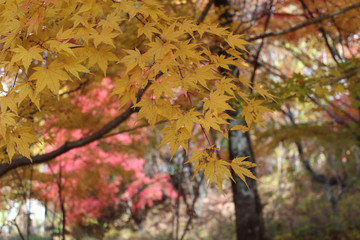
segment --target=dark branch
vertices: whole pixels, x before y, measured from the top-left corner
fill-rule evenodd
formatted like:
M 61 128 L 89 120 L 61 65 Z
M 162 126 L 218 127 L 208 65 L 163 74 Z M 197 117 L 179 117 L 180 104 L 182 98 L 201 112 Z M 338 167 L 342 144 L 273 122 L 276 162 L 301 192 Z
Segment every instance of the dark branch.
M 288 29 L 276 32 L 271 32 L 263 34 L 251 38 L 245 39 L 248 41 L 252 41 L 268 37 L 277 36 L 289 33 L 308 26 L 311 25 L 318 23 L 322 21 L 333 17 L 349 11 L 360 7 L 360 2 L 350 5 L 350 6 L 331 13 L 318 18 L 313 19 L 304 23 L 297 25 Z
M 211 7 L 214 2 L 214 0 L 209 0 L 207 4 L 199 17 L 197 21 L 197 25 L 198 24 L 202 23 L 209 11 Z
M 337 184 L 336 178 L 332 177 L 331 179 L 327 179 L 325 175 L 318 173 L 312 168 L 310 163 L 309 160 L 305 159 L 304 154 L 304 150 L 302 144 L 300 140 L 299 140 L 295 142 L 295 143 L 298 150 L 299 157 L 301 162 L 305 168 L 316 181 L 323 184 L 328 183 L 331 185 L 333 185 Z M 291 111 L 289 106 L 285 106 L 287 107 L 287 111 L 281 109 L 281 112 L 288 117 L 289 120 L 293 126 L 297 126 L 293 115 Z

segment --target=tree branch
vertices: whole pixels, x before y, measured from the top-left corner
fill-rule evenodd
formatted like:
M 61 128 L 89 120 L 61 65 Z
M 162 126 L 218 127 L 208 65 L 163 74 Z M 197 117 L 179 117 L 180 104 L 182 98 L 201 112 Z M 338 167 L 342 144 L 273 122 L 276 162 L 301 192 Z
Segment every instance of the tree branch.
M 209 0 L 207 4 L 199 17 L 197 21 L 197 25 L 198 24 L 202 23 L 209 11 L 211 7 L 214 2 L 214 0 Z
M 111 121 L 109 122 L 96 132 L 86 137 L 81 138 L 75 141 L 66 142 L 58 148 L 48 153 L 43 154 L 32 157 L 32 161 L 31 161 L 25 157 L 21 157 L 13 160 L 10 164 L 4 163 L 0 165 L 0 177 L 7 173 L 9 171 L 16 168 L 33 164 L 38 164 L 50 161 L 54 158 L 59 156 L 73 149 L 78 148 L 84 146 L 101 138 L 127 119 L 132 114 L 139 111 L 139 108 L 134 108 L 132 103 L 124 112 Z M 137 102 L 139 102 L 146 89 L 150 86 L 150 82 L 145 88 L 138 91 L 137 96 Z
M 304 23 L 297 25 L 288 29 L 276 32 L 271 32 L 263 34 L 250 38 L 246 39 L 246 41 L 252 41 L 268 37 L 277 36 L 289 33 L 308 26 L 314 24 L 318 23 L 322 21 L 333 17 L 349 11 L 358 8 L 360 8 L 360 2 L 359 2 L 345 8 L 335 11 L 331 13 L 318 18 L 313 19 Z
M 337 183 L 335 178 L 328 179 L 322 174 L 318 173 L 312 168 L 309 160 L 305 159 L 304 154 L 304 150 L 302 144 L 300 140 L 296 140 L 295 144 L 298 150 L 299 158 L 304 167 L 317 182 L 324 184 L 327 182 L 331 185 L 335 185 Z M 286 116 L 287 116 L 290 122 L 293 126 L 297 126 L 293 115 L 288 105 L 286 105 L 287 109 L 287 111 L 281 109 L 281 112 Z
M 254 61 L 254 65 L 250 80 L 251 83 L 254 87 L 255 76 L 256 78 L 256 72 L 259 65 L 259 64 L 258 60 L 264 44 L 265 40 L 265 38 L 263 38 L 256 52 L 255 58 Z M 267 19 L 266 17 L 264 28 L 264 32 L 266 32 L 267 31 L 269 22 L 272 14 L 273 0 L 270 0 L 270 2 L 269 7 L 267 13 L 268 11 Z M 253 91 L 251 88 L 251 92 Z

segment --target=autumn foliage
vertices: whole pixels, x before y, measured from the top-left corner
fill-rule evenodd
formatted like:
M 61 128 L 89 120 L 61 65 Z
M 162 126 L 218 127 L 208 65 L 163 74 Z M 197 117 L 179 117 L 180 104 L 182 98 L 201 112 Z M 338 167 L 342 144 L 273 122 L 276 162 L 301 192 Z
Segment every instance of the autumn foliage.
M 1 46 L 0 65 L 2 69 L 2 79 L 8 84 L 0 90 L 4 93 L 0 98 L 1 110 L 0 133 L 1 137 L 0 144 L 4 149 L 1 156 L 2 162 L 16 161 L 21 155 L 30 161 L 34 155 L 41 155 L 43 146 L 55 140 L 51 135 L 44 135 L 40 130 L 52 120 L 57 120 L 59 125 L 80 129 L 85 126 L 76 125 L 80 114 L 70 107 L 72 103 L 67 94 L 87 82 L 102 81 L 102 78 L 108 75 L 116 79 L 112 94 L 117 96 L 118 112 L 130 115 L 138 111 L 137 120 L 145 119 L 152 128 L 159 122 L 167 124 L 158 132 L 164 135 L 160 144 L 170 144 L 172 157 L 181 146 L 188 152 L 189 140 L 194 139 L 194 129 L 201 129 L 206 138 L 210 128 L 227 136 L 229 115 L 224 112 L 233 110 L 229 102 L 241 102 L 245 105 L 243 113 L 247 126 L 235 126 L 234 129 L 246 130 L 255 122 L 262 121 L 261 114 L 270 110 L 261 105 L 263 101 L 254 99 L 245 94 L 246 88 L 252 86 L 247 80 L 224 73 L 231 66 L 243 68 L 245 65 L 241 57 L 247 43 L 239 35 L 235 35 L 223 28 L 209 24 L 196 24 L 187 18 L 177 18 L 167 15 L 158 2 L 151 0 L 135 1 L 40 1 L 8 1 L 0 6 L 1 12 L 0 18 Z M 255 178 L 247 169 L 256 165 L 240 160 L 234 166 L 216 156 L 216 149 L 208 138 L 207 145 L 193 155 L 190 161 L 195 163 L 196 172 L 203 170 L 209 183 L 215 182 L 221 190 L 223 179 L 231 178 L 229 166 L 245 180 L 243 175 Z M 225 55 L 220 55 L 211 52 L 203 41 L 205 35 L 214 38 Z M 131 27 L 137 29 L 137 38 L 127 40 L 124 32 Z M 94 137 L 93 142 L 115 128 L 116 124 L 112 128 Z M 270 96 L 263 88 L 256 87 L 260 94 L 265 97 Z M 91 132 L 64 140 L 87 138 Z

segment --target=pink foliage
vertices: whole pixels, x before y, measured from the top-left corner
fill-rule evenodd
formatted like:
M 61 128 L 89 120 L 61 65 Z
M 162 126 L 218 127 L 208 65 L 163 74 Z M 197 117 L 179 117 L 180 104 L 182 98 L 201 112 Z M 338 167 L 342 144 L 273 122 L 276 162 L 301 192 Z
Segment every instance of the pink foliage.
M 145 175 L 144 168 L 145 160 L 142 158 L 128 152 L 120 152 L 118 146 L 129 146 L 133 143 L 147 145 L 147 140 L 141 132 L 136 134 L 122 133 L 92 143 L 84 147 L 69 151 L 50 163 L 45 170 L 46 174 L 59 176 L 60 172 L 62 176 L 61 182 L 63 199 L 66 209 L 67 221 L 70 225 L 78 223 L 83 224 L 89 219 L 98 218 L 104 214 L 104 210 L 112 208 L 116 211 L 118 204 L 130 204 L 131 211 L 137 211 L 144 207 L 152 207 L 155 201 L 162 200 L 165 196 L 174 199 L 177 195 L 172 186 L 168 175 L 159 173 L 151 177 Z M 119 114 L 117 101 L 108 97 L 113 86 L 110 78 L 106 78 L 101 84 L 86 96 L 75 96 L 71 101 L 78 110 L 84 113 L 100 114 L 109 119 Z M 59 147 L 67 141 L 81 138 L 88 135 L 89 129 L 70 129 L 50 127 L 52 123 L 60 120 L 55 118 L 46 124 L 53 138 L 52 145 L 45 148 L 49 151 L 55 147 Z M 43 199 L 58 205 L 59 199 L 59 189 L 54 178 L 52 181 L 39 182 L 33 186 L 39 194 L 39 199 Z M 132 127 L 136 124 L 135 119 L 130 119 L 127 124 Z

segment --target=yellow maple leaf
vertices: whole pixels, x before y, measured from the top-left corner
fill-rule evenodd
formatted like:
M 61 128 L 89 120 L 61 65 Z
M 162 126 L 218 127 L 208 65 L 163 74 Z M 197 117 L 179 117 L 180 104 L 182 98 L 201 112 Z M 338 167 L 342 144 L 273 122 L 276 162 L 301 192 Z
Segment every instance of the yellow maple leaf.
M 15 117 L 16 119 L 17 115 L 11 112 L 7 111 L 6 112 L 2 112 L 0 116 L 0 132 L 1 136 L 5 139 L 6 137 L 6 133 L 8 125 L 9 126 L 16 126 L 17 124 L 15 120 Z
M 155 0 L 145 0 L 141 1 L 144 3 L 138 10 L 145 18 L 149 16 L 153 19 L 151 20 L 157 21 L 159 17 L 160 18 L 167 19 L 167 16 L 165 15 L 159 2 Z
M 136 47 L 135 50 L 123 50 L 129 55 L 127 55 L 120 60 L 121 63 L 126 63 L 126 72 L 124 73 L 127 73 L 133 69 L 134 67 L 138 65 L 141 69 L 144 69 L 146 64 L 146 61 L 149 59 L 147 54 L 141 54 L 141 53 Z
M 56 95 L 58 94 L 60 86 L 60 81 L 66 80 L 70 80 L 70 78 L 68 74 L 64 71 L 63 65 L 57 62 L 57 61 L 53 61 L 48 67 L 45 68 L 39 67 L 32 68 L 36 71 L 30 76 L 29 80 L 35 80 L 36 82 L 36 93 L 38 93 L 42 91 L 45 87 L 47 87 Z
M 208 185 L 215 182 L 222 193 L 223 193 L 222 186 L 223 180 L 227 180 L 228 178 L 232 178 L 231 173 L 228 167 L 231 164 L 221 159 L 217 159 L 215 152 L 218 150 L 214 145 L 209 147 L 202 151 L 200 150 L 196 150 L 192 151 L 193 155 L 190 158 L 185 164 L 192 162 L 195 162 L 194 169 L 194 176 L 202 169 L 204 172 L 205 178 Z
M 97 49 L 97 46 L 101 43 L 109 44 L 115 48 L 115 46 L 113 42 L 113 38 L 117 37 L 120 34 L 112 31 L 114 30 L 111 28 L 103 28 L 100 34 L 96 31 L 94 31 L 92 36 L 94 43 L 94 44 Z
M 209 33 L 210 31 L 212 35 L 213 34 L 223 37 L 228 35 L 229 33 L 230 32 L 226 29 L 228 28 L 218 27 L 218 25 L 208 25 Z
M 184 62 L 188 59 L 196 60 L 196 62 L 199 62 L 201 60 L 206 60 L 206 59 L 200 56 L 196 49 L 199 45 L 194 43 L 190 43 L 191 39 L 185 41 L 181 41 L 176 44 L 177 48 L 176 53 L 175 51 L 175 56 L 178 57 Z M 201 57 L 201 59 L 198 58 Z
M 233 48 L 237 48 L 236 47 L 245 51 L 247 51 L 245 47 L 245 45 L 249 44 L 248 42 L 243 39 L 242 40 L 242 35 L 237 35 L 229 34 L 227 38 L 225 39 L 229 45 Z
M 8 96 L 4 96 L 0 97 L 1 112 L 5 113 L 7 109 L 8 108 L 16 114 L 17 114 L 17 112 L 18 108 L 14 98 L 10 95 Z
M 266 99 L 267 98 L 268 98 L 276 102 L 275 98 L 277 97 L 269 93 L 268 92 L 268 91 L 263 88 L 261 87 L 263 86 L 257 85 L 256 85 L 254 89 L 257 93 L 259 93 L 262 97 Z
M 203 100 L 204 104 L 204 111 L 208 110 L 215 113 L 219 113 L 223 112 L 227 110 L 233 110 L 233 109 L 226 101 L 230 99 L 231 99 L 231 97 L 224 95 L 219 91 L 211 91 L 209 97 Z
M 160 31 L 154 27 L 158 25 L 155 23 L 150 23 L 148 22 L 144 24 L 140 23 L 138 25 L 138 33 L 137 37 L 140 37 L 143 33 L 149 40 L 153 40 L 152 39 L 154 33 L 160 34 Z
M 183 35 L 183 31 L 181 31 L 178 28 L 176 23 L 172 23 L 170 26 L 166 27 L 162 30 L 161 37 L 164 41 L 177 41 L 180 36 Z
M 190 132 L 192 131 L 193 125 L 194 123 L 198 122 L 198 118 L 197 117 L 202 114 L 198 112 L 194 109 L 196 108 L 193 108 L 191 109 L 183 115 L 182 114 L 177 115 L 172 119 L 177 120 L 176 124 L 176 128 L 180 129 L 178 128 L 184 127 Z
M 229 57 L 225 57 L 224 55 L 216 55 L 211 57 L 211 59 L 215 62 L 215 66 L 218 67 L 220 67 L 226 69 L 230 71 L 229 65 L 234 65 L 235 63 L 234 59 Z
M 72 49 L 74 47 L 78 45 L 69 42 L 69 40 L 64 40 L 66 41 L 60 40 L 48 40 L 47 42 L 46 40 L 46 45 L 48 45 L 50 49 L 59 53 L 63 53 L 64 52 L 75 57 L 75 55 Z
M 38 142 L 38 139 L 32 133 L 32 129 L 28 127 L 25 127 L 18 129 L 8 137 L 10 142 L 14 142 L 14 144 L 16 147 L 16 151 L 23 156 L 31 160 L 29 145 L 35 142 Z M 12 156 L 14 155 L 13 153 Z
M 34 46 L 29 49 L 28 50 L 23 47 L 20 45 L 18 45 L 18 47 L 10 50 L 13 51 L 15 53 L 11 60 L 14 62 L 16 62 L 21 60 L 26 72 L 28 72 L 28 69 L 33 59 L 40 61 L 43 61 L 43 59 L 41 55 L 39 54 L 43 52 L 43 49 L 40 48 L 36 46 Z
M 151 42 L 147 44 L 150 48 L 148 51 L 149 56 L 154 56 L 155 60 L 157 60 L 163 58 L 164 56 L 165 55 L 172 52 L 172 50 L 176 50 L 176 46 L 168 42 L 165 42 L 165 43 L 160 40 L 156 38 L 154 42 Z
M 32 102 L 36 105 L 39 110 L 40 108 L 40 97 L 36 95 L 34 82 L 30 81 L 19 81 L 15 88 L 18 92 L 19 94 L 17 98 L 17 99 L 19 102 L 20 105 L 26 97 L 29 97 Z
M 196 70 L 194 73 L 190 74 L 188 78 L 192 81 L 196 83 L 200 83 L 201 85 L 207 89 L 208 89 L 207 83 L 206 80 L 216 79 L 214 78 L 218 77 L 213 73 L 211 71 L 211 66 L 209 65 L 205 65 L 197 69 Z
M 111 51 L 114 49 L 110 46 L 101 46 L 100 49 L 92 48 L 87 48 L 87 53 L 89 60 L 88 66 L 91 67 L 97 64 L 103 72 L 105 76 L 106 75 L 106 71 L 108 66 L 108 62 L 111 61 L 118 61 L 118 59 Z
M 243 161 L 249 157 L 239 157 L 234 159 L 233 159 L 231 163 L 231 167 L 234 171 L 247 186 L 249 189 L 249 187 L 246 181 L 245 176 L 249 177 L 255 180 L 259 181 L 259 179 L 248 169 L 257 166 L 257 164 L 247 161 Z
M 119 26 L 119 23 L 126 19 L 121 18 L 121 17 L 116 15 L 116 11 L 114 11 L 114 12 L 106 16 L 106 19 L 101 19 L 98 25 L 104 28 L 108 28 L 117 30 L 117 31 L 121 32 L 121 30 Z
M 266 112 L 270 112 L 271 110 L 261 105 L 265 101 L 263 100 L 257 100 L 251 99 L 243 108 L 242 116 L 244 116 L 247 124 L 250 127 L 253 122 L 257 122 L 260 123 L 263 121 L 262 114 Z
M 174 97 L 174 92 L 172 88 L 176 87 L 176 83 L 173 80 L 173 79 L 166 76 L 161 78 L 161 81 L 156 81 L 152 83 L 149 89 L 153 91 L 153 94 L 157 100 L 159 98 L 163 95 L 161 94 L 164 94 L 170 97 Z
M 243 132 L 244 133 L 250 130 L 250 128 L 246 126 L 242 125 L 237 125 L 233 127 L 232 126 L 231 131 L 239 130 Z
M 170 123 L 170 126 L 166 127 L 159 132 L 160 133 L 165 134 L 160 144 L 161 145 L 168 143 L 170 144 L 171 152 L 171 158 L 173 157 L 175 153 L 179 148 L 181 146 L 185 149 L 186 153 L 188 149 L 188 139 L 192 138 L 192 136 L 188 130 L 184 127 L 178 128 L 177 129 L 175 123 Z
M 217 159 L 214 157 L 211 158 L 209 158 L 209 162 L 205 164 L 204 163 L 203 169 L 204 167 L 204 173 L 206 181 L 209 185 L 213 182 L 215 182 L 222 193 L 223 193 L 222 185 L 223 181 L 223 180 L 227 180 L 228 178 L 232 178 L 231 173 L 228 167 L 230 165 L 227 161 Z
M 65 70 L 73 75 L 80 80 L 82 80 L 81 79 L 78 73 L 81 72 L 85 73 L 89 73 L 89 69 L 87 69 L 84 65 L 80 64 L 80 63 L 84 61 L 84 58 L 65 57 L 63 63 L 64 63 L 63 67 L 64 65 Z
M 219 117 L 209 111 L 205 113 L 205 116 L 200 118 L 199 121 L 199 122 L 204 128 L 207 132 L 212 128 L 217 131 L 221 132 L 221 128 L 220 125 L 224 124 L 228 124 L 228 122 L 224 119 L 220 117 Z
M 140 107 L 140 109 L 137 116 L 139 120 L 140 119 L 143 118 L 147 120 L 149 122 L 150 126 L 154 126 L 154 125 L 157 121 L 158 114 L 157 111 L 157 107 L 152 99 L 146 98 L 148 99 L 143 99 L 138 103 L 133 106 L 136 107 Z
M 217 89 L 218 90 L 224 93 L 226 93 L 234 97 L 235 97 L 235 93 L 238 89 L 238 87 L 233 83 L 233 79 L 231 78 L 230 78 L 223 77 L 221 80 L 216 82 L 215 85 Z

